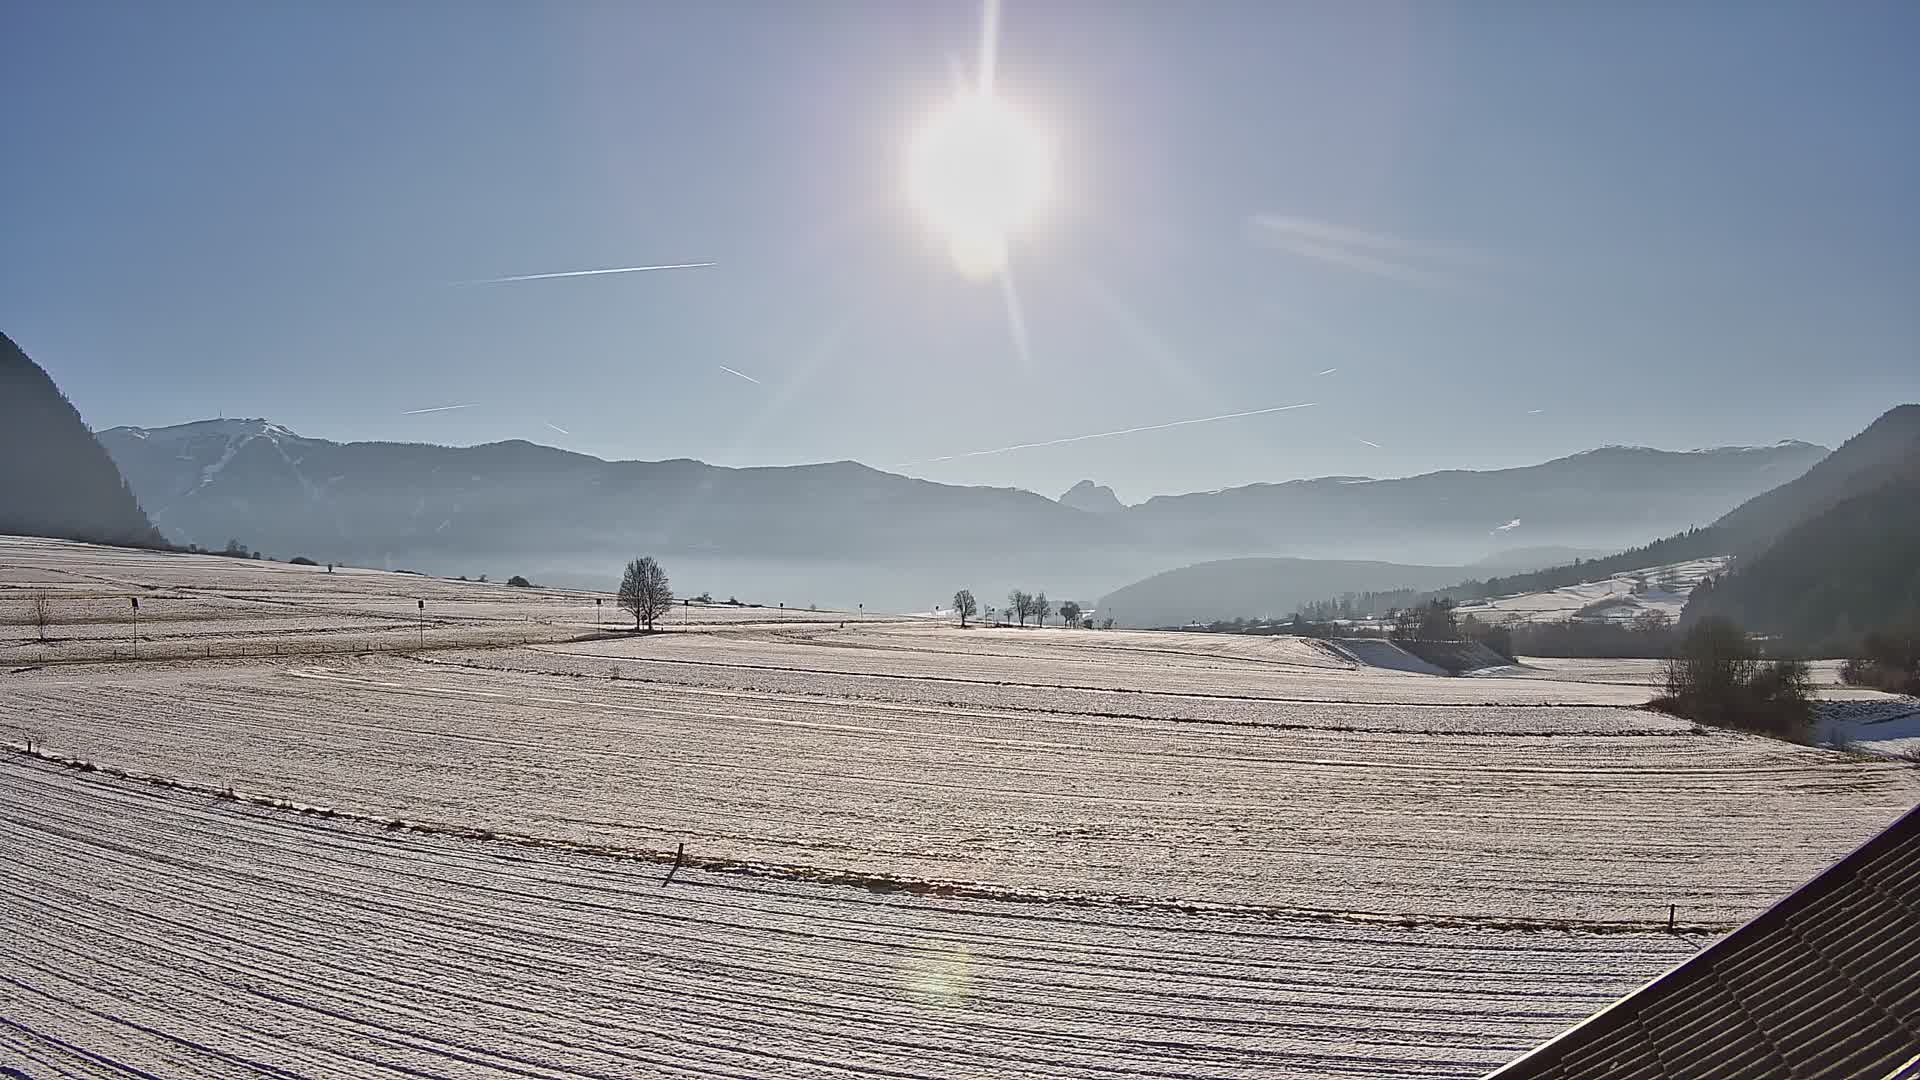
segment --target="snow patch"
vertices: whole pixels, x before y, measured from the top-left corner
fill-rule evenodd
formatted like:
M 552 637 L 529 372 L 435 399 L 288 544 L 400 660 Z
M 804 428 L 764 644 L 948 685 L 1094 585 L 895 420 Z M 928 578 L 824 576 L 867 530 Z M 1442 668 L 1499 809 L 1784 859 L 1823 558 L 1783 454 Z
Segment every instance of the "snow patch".
M 1555 622 L 1576 618 L 1590 621 L 1627 622 L 1655 610 L 1677 619 L 1694 587 L 1703 579 L 1726 571 L 1732 556 L 1713 556 L 1616 573 L 1601 579 L 1544 591 L 1509 595 L 1457 606 L 1456 613 L 1463 617 L 1470 614 L 1483 621 L 1505 624 Z
M 1374 638 L 1343 638 L 1333 640 L 1331 644 L 1355 662 L 1364 666 L 1427 675 L 1447 675 L 1446 671 L 1439 667 L 1415 656 L 1391 641 Z

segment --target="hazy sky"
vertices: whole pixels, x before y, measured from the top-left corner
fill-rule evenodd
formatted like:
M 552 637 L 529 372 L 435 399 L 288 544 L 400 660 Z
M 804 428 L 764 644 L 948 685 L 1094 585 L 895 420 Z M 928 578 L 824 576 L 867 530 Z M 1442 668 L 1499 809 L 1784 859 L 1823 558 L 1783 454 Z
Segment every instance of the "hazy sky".
M 852 458 L 886 468 L 953 453 L 1307 402 L 1315 407 L 901 468 L 932 479 L 1060 491 L 1083 476 L 1111 484 L 1127 499 L 1263 480 L 1521 464 L 1614 441 L 1680 447 L 1799 438 L 1835 443 L 1896 402 L 1920 399 L 1920 3 L 1154 3 L 1005 3 L 997 86 L 1057 140 L 1059 198 L 1013 248 L 1012 291 L 1025 318 L 1023 355 L 1000 283 L 962 278 L 903 196 L 904 153 L 914 129 L 976 64 L 978 4 L 91 3 L 11 0 L 0 13 L 0 325 L 48 369 L 96 427 L 263 415 L 309 435 L 466 443 L 520 437 L 613 457 L 689 457 L 740 465 Z M 487 285 L 451 281 L 612 266 L 713 261 L 711 268 Z

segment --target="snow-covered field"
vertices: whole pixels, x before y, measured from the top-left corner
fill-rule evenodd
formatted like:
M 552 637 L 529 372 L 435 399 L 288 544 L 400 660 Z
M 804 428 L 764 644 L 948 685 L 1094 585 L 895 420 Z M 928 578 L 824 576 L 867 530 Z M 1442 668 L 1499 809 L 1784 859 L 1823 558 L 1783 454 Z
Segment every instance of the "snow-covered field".
M 1595 581 L 1539 592 L 1512 595 L 1459 606 L 1456 610 L 1460 616 L 1471 615 L 1490 623 L 1559 622 L 1578 616 L 1589 620 L 1625 623 L 1647 613 L 1658 612 L 1676 620 L 1692 590 L 1703 578 L 1721 573 L 1730 561 L 1728 556 L 1715 556 L 1615 574 Z
M 609 595 L 545 588 L 522 588 L 349 567 L 299 566 L 268 561 L 127 550 L 32 538 L 0 537 L 0 663 L 17 665 L 67 661 L 258 657 L 563 641 L 631 624 Z M 840 613 L 694 604 L 676 607 L 664 625 L 696 629 L 760 624 L 797 625 L 838 623 Z M 45 595 L 50 619 L 43 636 L 32 615 L 31 598 Z
M 1367 668 L 1314 641 L 1148 633 L 977 629 L 819 614 L 697 610 L 689 633 L 338 656 L 17 664 L 1 669 L 0 877 L 0 1063 L 31 1075 L 368 1077 L 1083 1077 L 1475 1076 L 1572 1023 L 1763 907 L 1920 800 L 1920 769 L 1692 726 L 1630 707 L 1648 696 L 1638 668 L 1555 662 L 1503 678 L 1452 679 Z M 430 587 L 429 605 L 475 604 L 479 625 L 581 609 L 581 595 L 298 568 L 0 542 L 1 589 L 56 573 L 186 593 L 280 598 L 297 612 L 364 612 Z M 245 634 L 248 617 L 223 610 L 209 621 Z M 688 866 L 660 885 L 681 843 Z M 1664 932 L 1673 903 L 1684 935 Z
M 1696 942 L 1660 933 L 1596 934 L 1360 924 L 929 897 L 684 870 L 666 887 L 661 865 L 412 833 L 270 811 L 16 760 L 0 761 L 0 1063 L 38 1077 L 562 1078 L 1095 1077 L 1471 1077 L 1690 954 Z

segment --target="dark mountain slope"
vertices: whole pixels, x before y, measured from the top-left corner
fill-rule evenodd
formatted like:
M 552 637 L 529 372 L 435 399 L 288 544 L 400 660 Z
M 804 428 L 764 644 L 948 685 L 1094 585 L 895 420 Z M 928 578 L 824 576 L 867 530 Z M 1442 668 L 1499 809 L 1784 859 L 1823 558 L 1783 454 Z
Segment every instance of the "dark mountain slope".
M 1920 404 L 1905 404 L 1888 411 L 1801 476 L 1746 501 L 1713 523 L 1728 551 L 1738 554 L 1758 553 L 1793 527 L 1853 496 L 1873 491 L 1909 468 L 1920 455 Z
M 49 376 L 8 337 L 0 333 L 0 533 L 45 536 L 136 546 L 157 546 L 161 540 L 111 459 Z
M 1872 629 L 1920 625 L 1920 453 L 1913 454 L 1904 466 L 1883 468 L 1884 480 L 1872 489 L 1846 497 L 1798 522 L 1707 590 L 1695 592 L 1684 611 L 1686 620 L 1713 613 L 1729 616 L 1751 632 L 1772 636 L 1822 652 L 1850 649 L 1859 634 Z

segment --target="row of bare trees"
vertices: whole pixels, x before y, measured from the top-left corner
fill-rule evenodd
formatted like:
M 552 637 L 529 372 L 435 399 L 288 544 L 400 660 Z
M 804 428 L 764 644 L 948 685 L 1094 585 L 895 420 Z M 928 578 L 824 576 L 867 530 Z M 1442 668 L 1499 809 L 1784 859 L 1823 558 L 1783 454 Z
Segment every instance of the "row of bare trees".
M 1008 594 L 1008 605 L 1004 610 L 1004 617 L 1015 618 L 1022 627 L 1030 617 L 1041 626 L 1056 609 L 1044 592 L 1032 594 L 1016 589 Z M 960 589 L 953 595 L 953 607 L 960 620 L 961 627 L 966 628 L 969 620 L 980 613 L 980 607 L 971 589 Z M 1057 610 L 1064 626 L 1080 626 L 1083 610 L 1077 602 L 1066 601 L 1059 604 Z
M 1053 611 L 1053 606 L 1043 591 L 1035 595 L 1016 589 L 1008 593 L 1008 606 L 1005 610 L 1018 620 L 1019 625 L 1023 626 L 1029 617 L 1034 618 L 1040 625 L 1044 625 L 1047 618 Z

